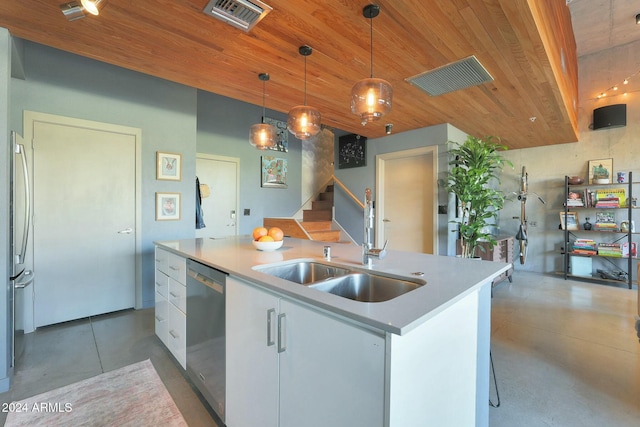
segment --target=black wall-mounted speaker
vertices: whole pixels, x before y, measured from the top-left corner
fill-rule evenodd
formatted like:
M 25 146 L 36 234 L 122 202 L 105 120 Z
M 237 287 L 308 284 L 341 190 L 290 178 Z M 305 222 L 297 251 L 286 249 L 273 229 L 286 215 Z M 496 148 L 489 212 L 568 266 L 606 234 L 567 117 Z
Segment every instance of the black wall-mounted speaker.
M 593 110 L 593 130 L 620 127 L 626 126 L 626 104 L 617 104 L 598 108 Z

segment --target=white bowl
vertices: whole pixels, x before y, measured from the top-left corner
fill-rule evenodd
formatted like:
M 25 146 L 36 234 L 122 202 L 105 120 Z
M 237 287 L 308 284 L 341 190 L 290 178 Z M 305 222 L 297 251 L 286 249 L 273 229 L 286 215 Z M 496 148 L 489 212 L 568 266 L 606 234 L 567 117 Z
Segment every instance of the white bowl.
M 252 241 L 254 247 L 258 250 L 268 252 L 274 251 L 280 248 L 283 244 L 283 241 L 265 242 L 254 241 L 256 240 Z

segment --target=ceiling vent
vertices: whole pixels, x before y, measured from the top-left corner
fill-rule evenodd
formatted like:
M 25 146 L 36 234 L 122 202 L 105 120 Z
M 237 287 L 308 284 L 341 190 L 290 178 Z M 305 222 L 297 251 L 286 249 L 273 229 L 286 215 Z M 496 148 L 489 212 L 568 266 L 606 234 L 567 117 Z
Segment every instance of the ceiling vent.
M 259 0 L 211 0 L 206 6 L 203 11 L 204 13 L 227 23 L 246 32 L 248 32 L 263 18 L 273 9 Z
M 469 57 L 437 68 L 406 79 L 410 83 L 418 87 L 432 96 L 436 96 L 488 82 L 493 81 L 493 77 L 488 72 L 476 58 L 474 55 Z

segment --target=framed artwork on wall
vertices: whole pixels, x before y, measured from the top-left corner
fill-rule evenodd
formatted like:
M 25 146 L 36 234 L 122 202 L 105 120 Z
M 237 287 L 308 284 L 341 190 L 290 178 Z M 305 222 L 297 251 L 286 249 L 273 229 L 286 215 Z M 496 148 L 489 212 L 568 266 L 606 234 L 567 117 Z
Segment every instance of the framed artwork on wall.
M 286 178 L 287 170 L 287 159 L 278 158 L 271 156 L 262 156 L 261 161 L 261 187 L 280 188 L 287 188 Z
M 181 220 L 181 193 L 176 193 L 156 192 L 156 221 L 173 220 Z
M 605 159 L 589 160 L 588 165 L 588 179 L 589 184 L 609 184 L 613 183 L 612 179 L 613 167 L 613 159 L 611 158 Z
M 166 180 L 181 181 L 181 155 L 176 153 L 161 152 L 157 151 L 157 172 L 156 179 L 161 180 Z
M 338 169 L 342 169 L 366 166 L 366 142 L 367 138 L 356 134 L 348 134 L 340 137 L 338 147 Z

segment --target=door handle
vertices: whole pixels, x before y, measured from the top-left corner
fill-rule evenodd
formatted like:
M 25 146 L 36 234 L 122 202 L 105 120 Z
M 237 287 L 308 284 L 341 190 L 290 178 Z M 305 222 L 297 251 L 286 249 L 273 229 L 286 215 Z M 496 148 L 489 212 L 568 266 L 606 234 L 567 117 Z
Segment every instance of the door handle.
M 285 342 L 286 334 L 286 314 L 278 314 L 278 341 L 277 352 L 280 353 L 286 351 L 286 340 Z
M 391 222 L 391 220 L 384 218 L 386 219 L 381 220 L 384 222 Z
M 118 231 L 118 234 L 130 234 L 134 231 L 133 230 L 132 228 L 126 228 L 126 229 Z
M 271 346 L 275 344 L 275 341 L 273 340 L 272 333 L 273 328 L 272 321 L 273 317 L 275 314 L 275 309 L 272 308 L 267 311 L 267 346 Z

